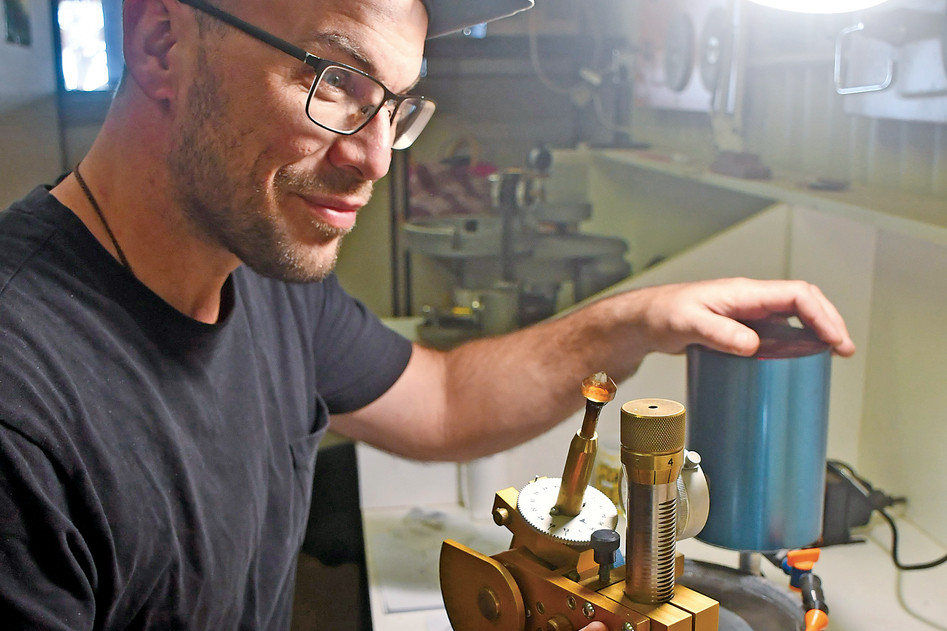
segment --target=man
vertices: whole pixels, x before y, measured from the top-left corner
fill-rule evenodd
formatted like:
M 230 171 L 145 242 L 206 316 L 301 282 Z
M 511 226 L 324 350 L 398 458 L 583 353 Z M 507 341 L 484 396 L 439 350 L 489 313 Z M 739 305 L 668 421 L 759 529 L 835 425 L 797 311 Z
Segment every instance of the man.
M 732 280 L 651 288 L 603 300 L 560 320 L 442 353 L 413 346 L 390 332 L 340 289 L 331 272 L 340 242 L 389 164 L 391 148 L 409 145 L 431 110 L 422 100 L 399 97 L 417 81 L 430 13 L 421 0 L 219 0 L 226 14 L 198 0 L 126 0 L 124 20 L 126 76 L 100 133 L 82 163 L 53 189 L 39 188 L 0 216 L 0 619 L 11 628 L 76 629 L 276 629 L 288 627 L 295 562 L 306 520 L 315 450 L 331 415 L 334 431 L 413 458 L 468 459 L 513 445 L 545 430 L 583 403 L 574 385 L 597 369 L 623 379 L 652 351 L 677 353 L 693 342 L 745 355 L 753 352 L 759 340 L 737 320 L 796 313 L 842 356 L 855 352 L 840 315 L 817 289 L 805 283 Z M 432 29 L 440 2 L 431 7 Z

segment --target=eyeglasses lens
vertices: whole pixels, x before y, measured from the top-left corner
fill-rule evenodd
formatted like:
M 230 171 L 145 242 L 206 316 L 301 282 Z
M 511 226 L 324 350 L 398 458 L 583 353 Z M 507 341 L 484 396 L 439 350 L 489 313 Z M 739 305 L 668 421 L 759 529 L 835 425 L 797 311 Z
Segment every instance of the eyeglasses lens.
M 320 124 L 337 132 L 350 133 L 357 129 L 375 114 L 384 98 L 385 92 L 383 87 L 367 77 L 337 66 L 328 66 L 317 79 L 310 96 L 308 106 L 308 112 L 311 118 Z
M 435 108 L 434 102 L 420 97 L 412 97 L 402 101 L 396 113 L 395 126 L 395 135 L 392 149 L 398 150 L 407 148 L 413 143 L 423 130 L 433 115 Z
M 345 134 L 354 133 L 370 120 L 385 104 L 386 88 L 375 79 L 340 66 L 330 65 L 318 77 L 311 91 L 307 107 L 310 118 L 320 125 L 333 131 Z M 419 97 L 408 97 L 402 101 L 395 112 L 393 149 L 406 149 L 418 136 L 434 113 L 434 103 Z

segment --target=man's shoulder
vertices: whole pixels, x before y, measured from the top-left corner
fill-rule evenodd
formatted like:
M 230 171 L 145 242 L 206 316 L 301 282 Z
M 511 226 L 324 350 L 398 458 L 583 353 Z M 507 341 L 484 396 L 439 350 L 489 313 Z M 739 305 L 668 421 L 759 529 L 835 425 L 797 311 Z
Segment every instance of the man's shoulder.
M 50 240 L 68 224 L 68 211 L 51 195 L 46 187 L 37 187 L 28 195 L 0 213 L 0 294 L 14 278 L 25 271 L 30 263 L 38 259 L 49 246 Z
M 65 208 L 50 192 L 50 188 L 44 184 L 36 187 L 24 197 L 14 202 L 0 213 L 0 224 L 5 228 L 33 231 L 37 230 L 46 231 L 53 229 L 58 225 L 58 217 Z
M 102 318 L 95 306 L 106 304 L 100 295 L 93 292 L 83 278 L 85 261 L 81 236 L 75 229 L 78 220 L 50 194 L 46 187 L 38 187 L 26 197 L 0 213 L 0 396 L 5 417 L 14 408 L 54 406 L 66 389 L 68 375 L 82 372 L 94 376 L 93 369 L 88 366 L 88 356 L 103 343 L 96 327 Z

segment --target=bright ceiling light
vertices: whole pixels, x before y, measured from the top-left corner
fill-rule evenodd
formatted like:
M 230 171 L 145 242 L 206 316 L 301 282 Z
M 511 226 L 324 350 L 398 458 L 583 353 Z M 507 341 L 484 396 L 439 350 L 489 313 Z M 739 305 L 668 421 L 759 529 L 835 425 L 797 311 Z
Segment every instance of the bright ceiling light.
M 869 8 L 881 4 L 887 0 L 750 0 L 754 3 L 778 9 L 802 13 L 845 13 Z

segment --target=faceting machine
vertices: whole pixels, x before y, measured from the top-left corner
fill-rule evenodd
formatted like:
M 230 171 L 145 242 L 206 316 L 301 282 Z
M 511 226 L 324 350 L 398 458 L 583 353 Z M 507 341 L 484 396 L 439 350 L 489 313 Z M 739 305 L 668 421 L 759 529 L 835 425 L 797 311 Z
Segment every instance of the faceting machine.
M 581 383 L 587 406 L 581 427 L 572 440 L 561 478 L 536 478 L 519 490 L 510 487 L 496 492 L 492 516 L 497 525 L 509 529 L 513 536 L 509 549 L 489 557 L 450 539 L 443 543 L 440 559 L 441 592 L 454 631 L 577 631 L 593 621 L 602 621 L 610 631 L 717 631 L 719 615 L 719 603 L 674 581 L 683 572 L 683 557 L 676 552 L 676 541 L 696 535 L 706 522 L 710 498 L 697 453 L 685 451 L 685 407 L 666 399 L 642 399 L 626 402 L 621 409 L 621 459 L 626 481 L 621 508 L 589 483 L 597 450 L 596 424 L 603 407 L 615 397 L 616 385 L 603 373 L 596 373 Z M 619 507 L 627 520 L 625 559 L 620 554 Z
M 402 225 L 407 250 L 432 260 L 451 277 L 451 305 L 445 309 L 429 305 L 423 307 L 424 322 L 418 327 L 417 335 L 425 344 L 445 348 L 471 338 L 508 332 L 551 316 L 558 310 L 585 299 L 627 277 L 632 270 L 625 259 L 629 244 L 623 238 L 582 233 L 578 227 L 593 214 L 589 203 L 554 203 L 546 199 L 546 189 L 552 157 L 547 148 L 533 150 L 527 169 L 511 168 L 490 175 L 490 206 L 487 212 L 475 214 L 449 214 L 415 219 Z

